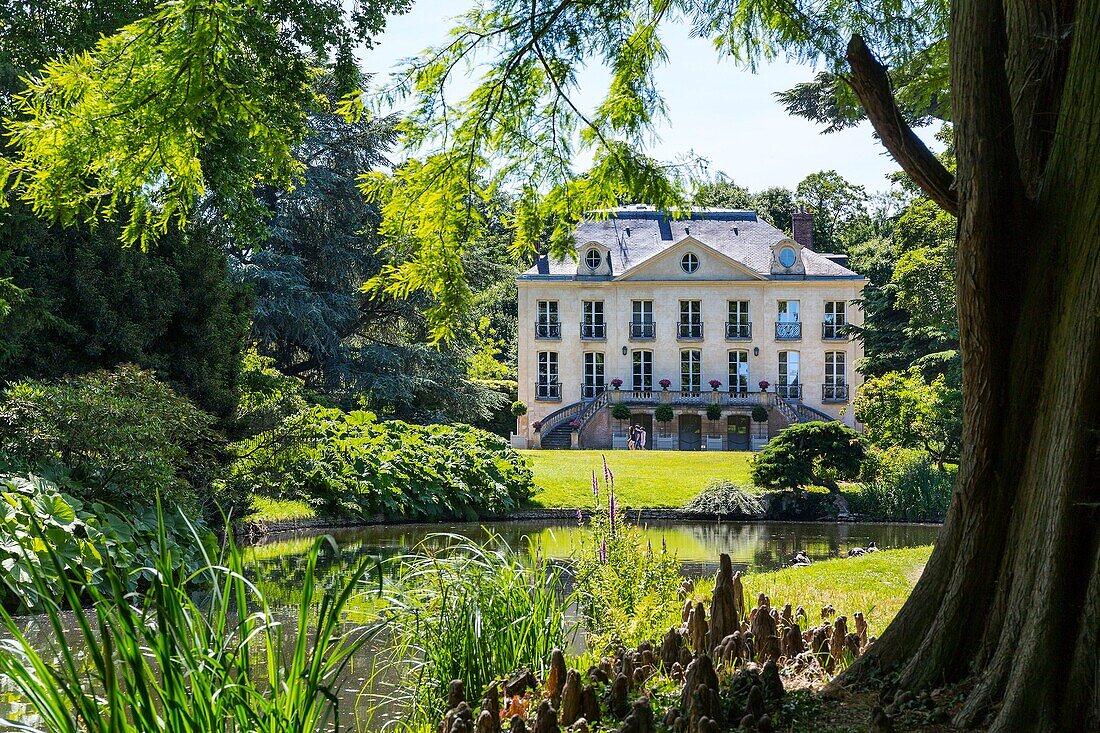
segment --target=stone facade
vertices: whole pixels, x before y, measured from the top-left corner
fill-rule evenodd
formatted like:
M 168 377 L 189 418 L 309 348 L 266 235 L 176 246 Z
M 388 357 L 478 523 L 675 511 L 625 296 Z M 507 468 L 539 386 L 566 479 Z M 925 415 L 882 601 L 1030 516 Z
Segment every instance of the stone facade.
M 862 325 L 862 313 L 855 303 L 867 281 L 834 260 L 806 248 L 748 212 L 713 210 L 694 213 L 691 219 L 671 220 L 650 208 L 634 206 L 603 213 L 577 228 L 577 260 L 543 261 L 518 278 L 519 304 L 518 372 L 520 397 L 530 408 L 518 427 L 518 441 L 532 441 L 533 425 L 572 405 L 596 398 L 617 379 L 622 379 L 620 399 L 634 400 L 637 413 L 651 414 L 662 397 L 661 379 L 669 380 L 676 416 L 668 429 L 678 434 L 694 430 L 695 414 L 702 420 L 700 447 L 705 449 L 716 424 L 704 415 L 712 380 L 722 382 L 719 391 L 727 396 L 734 379 L 754 394 L 761 380 L 781 384 L 781 360 L 787 365 L 783 397 L 855 426 L 849 403 L 860 380 L 854 368 L 862 353 L 860 341 L 850 337 L 844 324 Z M 596 411 L 586 417 L 580 443 L 609 447 L 616 422 Z M 751 410 L 752 395 L 728 397 L 721 422 Z M 731 352 L 747 363 L 747 379 L 735 365 L 731 378 Z M 774 385 L 759 401 L 775 401 Z M 771 416 L 770 433 L 783 417 Z M 797 376 L 792 376 L 792 360 L 798 360 Z M 737 428 L 727 425 L 735 443 Z

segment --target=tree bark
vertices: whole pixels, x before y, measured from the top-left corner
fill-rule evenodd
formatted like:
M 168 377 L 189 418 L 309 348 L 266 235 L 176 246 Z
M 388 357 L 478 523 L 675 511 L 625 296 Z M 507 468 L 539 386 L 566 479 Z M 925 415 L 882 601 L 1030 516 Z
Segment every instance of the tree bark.
M 952 13 L 952 86 L 958 162 L 959 231 L 958 301 L 964 374 L 964 443 L 956 492 L 937 546 L 912 596 L 869 654 L 853 665 L 844 679 L 859 679 L 872 670 L 898 669 L 901 683 L 918 688 L 968 679 L 974 683 L 956 723 L 965 727 L 987 721 L 991 731 L 1079 731 L 1100 729 L 1100 536 L 1096 506 L 1100 501 L 1097 437 L 1100 426 L 1100 82 L 1100 0 L 956 0 Z

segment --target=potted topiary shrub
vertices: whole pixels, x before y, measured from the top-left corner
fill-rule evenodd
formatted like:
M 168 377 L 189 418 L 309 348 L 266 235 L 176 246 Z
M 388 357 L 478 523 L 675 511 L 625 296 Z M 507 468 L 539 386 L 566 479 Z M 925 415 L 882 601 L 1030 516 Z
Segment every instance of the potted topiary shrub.
M 631 415 L 631 410 L 625 403 L 616 403 L 611 410 L 611 414 L 613 418 L 621 421 L 630 419 Z
M 661 404 L 655 409 L 654 418 L 662 427 L 660 433 L 655 441 L 655 448 L 660 449 L 674 449 L 675 447 L 673 440 L 668 431 L 668 424 L 673 420 L 674 416 L 673 410 L 671 406 L 667 404 Z
M 706 407 L 706 415 L 709 420 L 715 421 L 720 419 L 722 414 L 722 407 L 718 404 L 708 404 Z
M 524 402 L 517 400 L 511 404 L 511 412 L 516 419 L 528 413 L 528 407 Z
M 754 422 L 763 423 L 768 421 L 768 410 L 762 406 L 758 405 L 752 408 L 751 417 Z

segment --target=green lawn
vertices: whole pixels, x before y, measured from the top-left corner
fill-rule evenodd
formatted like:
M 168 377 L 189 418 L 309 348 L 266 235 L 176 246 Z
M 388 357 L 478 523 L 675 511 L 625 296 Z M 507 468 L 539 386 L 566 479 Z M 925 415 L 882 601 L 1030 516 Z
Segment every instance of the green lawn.
M 273 522 L 290 521 L 315 518 L 317 512 L 305 502 L 294 500 L 281 500 L 256 495 L 252 496 L 252 506 L 255 512 L 246 519 L 252 522 Z
M 579 508 L 592 506 L 591 473 L 595 471 L 603 489 L 603 472 L 601 455 L 606 456 L 609 467 L 614 474 L 616 495 L 620 506 L 632 508 L 665 507 L 681 507 L 703 488 L 711 479 L 724 479 L 750 486 L 749 462 L 753 454 L 749 452 L 725 452 L 557 450 L 520 451 L 531 460 L 537 491 L 533 501 L 536 505 L 549 508 Z
M 918 580 L 932 550 L 931 546 L 882 551 L 857 558 L 841 558 L 819 562 L 807 567 L 785 569 L 767 573 L 745 575 L 743 579 L 747 604 L 755 606 L 758 592 L 766 593 L 774 607 L 782 608 L 784 603 L 790 602 L 792 607 L 803 606 L 811 624 L 820 622 L 820 611 L 823 606 L 832 605 L 839 615 L 847 615 L 850 632 L 854 630 L 853 613 L 861 610 L 867 620 L 870 634 L 879 635 L 894 617 Z

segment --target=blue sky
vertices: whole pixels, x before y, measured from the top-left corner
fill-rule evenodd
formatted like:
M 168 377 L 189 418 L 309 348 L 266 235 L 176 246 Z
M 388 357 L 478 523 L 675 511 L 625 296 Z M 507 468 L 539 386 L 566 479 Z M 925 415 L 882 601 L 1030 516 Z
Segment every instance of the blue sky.
M 663 34 L 670 60 L 657 77 L 668 107 L 668 117 L 659 127 L 650 154 L 663 160 L 674 160 L 690 151 L 710 161 L 709 172 L 722 173 L 754 191 L 777 184 L 791 188 L 811 172 L 832 169 L 871 192 L 888 189 L 885 175 L 897 169 L 866 123 L 850 130 L 823 136 L 815 124 L 787 114 L 772 94 L 812 78 L 813 68 L 779 61 L 762 67 L 754 74 L 718 57 L 707 39 L 690 38 L 686 27 L 671 27 Z M 470 4 L 464 0 L 418 0 L 409 14 L 390 19 L 385 34 L 376 40 L 376 48 L 360 56 L 366 70 L 378 74 L 376 81 L 398 61 L 444 39 L 450 25 L 447 19 L 463 11 Z M 593 68 L 581 75 L 580 102 L 593 106 L 608 79 L 603 69 Z M 934 127 L 920 129 L 917 134 L 934 146 Z

